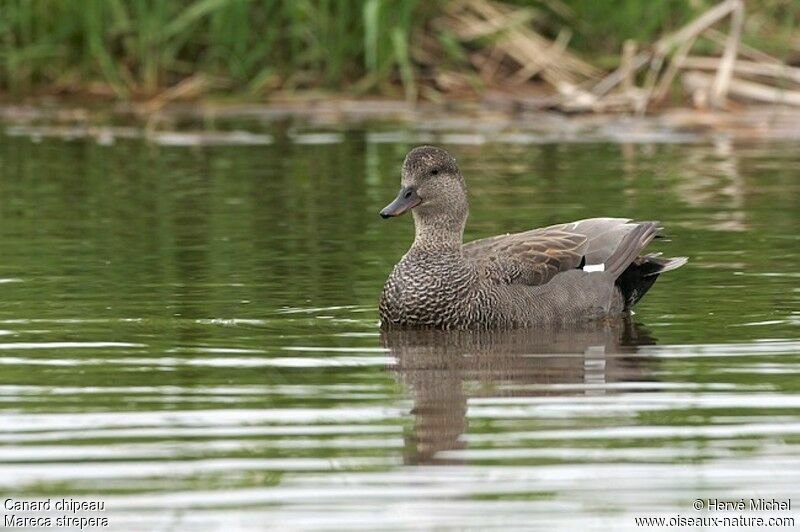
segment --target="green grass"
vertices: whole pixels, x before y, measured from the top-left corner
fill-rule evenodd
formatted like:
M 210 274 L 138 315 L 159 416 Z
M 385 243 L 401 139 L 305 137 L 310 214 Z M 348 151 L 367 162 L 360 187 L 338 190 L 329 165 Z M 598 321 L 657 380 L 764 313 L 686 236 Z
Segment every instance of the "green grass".
M 0 0 L 0 92 L 17 98 L 39 93 L 105 93 L 122 99 L 151 96 L 192 76 L 202 75 L 208 90 L 255 98 L 274 90 L 328 89 L 337 91 L 374 92 L 416 98 L 420 67 L 414 60 L 415 35 L 422 30 L 432 31 L 430 21 L 441 13 L 445 0 L 173 0 Z M 560 27 L 569 26 L 574 34 L 571 47 L 590 58 L 618 54 L 622 42 L 630 37 L 646 45 L 663 32 L 678 26 L 713 4 L 715 0 L 608 0 L 511 0 L 512 3 L 536 7 L 542 31 L 555 34 Z M 762 46 L 785 49 L 800 16 L 795 0 L 767 0 L 747 4 L 751 14 L 756 9 L 750 41 Z M 450 34 L 436 35 L 449 58 L 467 55 Z M 457 68 L 471 68 L 467 60 L 460 60 Z
M 409 41 L 420 1 L 416 0 L 197 0 L 193 1 L 145 0 L 0 0 L 0 90 L 19 96 L 44 86 L 54 91 L 83 89 L 91 82 L 107 85 L 120 97 L 152 94 L 199 72 L 229 89 L 255 94 L 276 86 L 291 88 L 324 87 L 334 88 L 366 78 L 366 90 L 392 80 L 399 73 L 408 90 L 413 90 Z

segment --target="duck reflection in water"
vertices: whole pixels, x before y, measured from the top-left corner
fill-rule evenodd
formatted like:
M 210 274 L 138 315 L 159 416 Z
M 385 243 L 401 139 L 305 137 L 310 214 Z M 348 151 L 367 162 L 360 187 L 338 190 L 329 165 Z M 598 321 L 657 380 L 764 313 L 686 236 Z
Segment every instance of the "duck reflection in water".
M 650 345 L 656 343 L 644 328 L 628 318 L 618 320 L 501 331 L 464 331 L 408 330 L 383 331 L 381 335 L 382 344 L 396 360 L 393 369 L 413 400 L 414 431 L 406 440 L 405 464 L 433 463 L 442 464 L 459 462 L 439 455 L 443 451 L 462 449 L 466 446 L 462 436 L 468 429 L 467 411 L 469 398 L 482 397 L 515 397 L 575 394 L 604 394 L 603 384 L 617 382 L 640 382 L 652 380 L 652 359 L 634 356 L 639 345 Z

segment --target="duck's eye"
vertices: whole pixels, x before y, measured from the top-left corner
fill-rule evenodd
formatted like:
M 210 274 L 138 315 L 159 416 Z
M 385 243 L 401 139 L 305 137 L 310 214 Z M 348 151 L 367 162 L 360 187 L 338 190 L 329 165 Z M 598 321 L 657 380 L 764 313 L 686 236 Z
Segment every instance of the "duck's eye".
M 437 175 L 439 174 L 439 170 L 438 169 L 434 169 L 432 170 L 431 171 L 431 175 Z
M 409 190 L 406 191 L 403 196 L 404 196 L 405 199 L 407 199 L 411 197 L 413 191 L 409 189 Z

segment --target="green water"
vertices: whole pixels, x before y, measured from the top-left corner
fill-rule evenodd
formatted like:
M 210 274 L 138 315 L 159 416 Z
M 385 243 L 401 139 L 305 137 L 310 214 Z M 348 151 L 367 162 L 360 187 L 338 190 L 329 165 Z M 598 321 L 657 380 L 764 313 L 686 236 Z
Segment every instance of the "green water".
M 114 530 L 407 529 L 635 529 L 634 516 L 703 516 L 690 506 L 694 499 L 789 498 L 800 508 L 800 143 L 741 145 L 728 140 L 651 143 L 492 141 L 476 144 L 470 135 L 417 132 L 389 124 L 308 129 L 299 136 L 283 125 L 261 125 L 259 142 L 219 145 L 52 135 L 8 128 L 0 143 L 0 495 L 25 500 L 61 497 L 105 501 L 105 511 L 78 515 L 106 517 Z M 687 266 L 660 278 L 630 321 L 574 329 L 485 334 L 402 334 L 380 337 L 375 307 L 384 279 L 413 239 L 412 219 L 381 220 L 376 213 L 396 195 L 402 157 L 416 142 L 433 139 L 456 153 L 469 185 L 472 212 L 467 239 L 598 215 L 662 220 L 670 238 L 653 249 L 692 258 Z M 798 511 L 770 514 L 800 519 Z

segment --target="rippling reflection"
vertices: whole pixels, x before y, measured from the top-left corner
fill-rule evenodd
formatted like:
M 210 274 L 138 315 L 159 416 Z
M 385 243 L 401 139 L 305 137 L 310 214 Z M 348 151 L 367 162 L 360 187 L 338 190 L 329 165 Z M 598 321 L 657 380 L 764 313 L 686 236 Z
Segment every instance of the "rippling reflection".
M 398 361 L 393 368 L 413 399 L 414 432 L 407 440 L 406 463 L 446 463 L 452 461 L 439 456 L 439 452 L 465 448 L 461 437 L 467 430 L 468 400 L 482 397 L 531 397 L 564 394 L 592 395 L 606 393 L 606 383 L 650 382 L 653 378 L 653 360 L 627 356 L 637 352 L 638 345 L 653 345 L 655 341 L 644 327 L 629 318 L 595 323 L 544 326 L 529 329 L 504 331 L 437 331 L 433 330 L 383 331 L 381 337 L 382 343 Z

